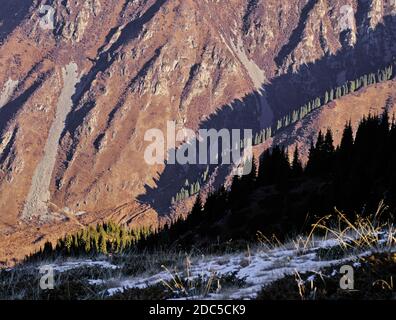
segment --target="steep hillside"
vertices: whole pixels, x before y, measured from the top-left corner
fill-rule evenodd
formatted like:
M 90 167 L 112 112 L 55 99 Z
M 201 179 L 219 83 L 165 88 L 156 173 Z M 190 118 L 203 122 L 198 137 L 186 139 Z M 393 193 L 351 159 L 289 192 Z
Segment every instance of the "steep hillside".
M 305 118 L 286 128 L 272 139 L 270 139 L 263 144 L 255 148 L 255 153 L 257 156 L 267 149 L 274 145 L 282 145 L 288 148 L 290 158 L 294 151 L 294 147 L 297 146 L 303 162 L 306 163 L 308 158 L 311 141 L 315 141 L 317 135 L 320 131 L 324 132 L 328 129 L 332 129 L 335 144 L 338 145 L 341 141 L 343 130 L 346 122 L 351 121 L 352 127 L 356 129 L 361 120 L 362 115 L 378 115 L 387 110 L 391 116 L 395 113 L 396 101 L 396 81 L 392 80 L 384 83 L 376 84 L 338 99 L 314 111 Z
M 284 150 L 278 146 L 266 151 L 261 158 L 258 170 L 244 177 L 235 177 L 230 191 L 224 189 L 210 195 L 204 206 L 198 199 L 187 219 L 180 219 L 157 233 L 129 229 L 114 223 L 101 224 L 64 237 L 56 242 L 56 247 L 49 243 L 16 267 L 0 271 L 1 296 L 5 299 L 56 299 L 63 300 L 86 299 L 146 299 L 150 300 L 183 299 L 265 299 L 321 300 L 332 299 L 394 299 L 394 288 L 396 231 L 394 225 L 394 216 L 396 205 L 396 177 L 394 166 L 396 155 L 396 119 L 391 119 L 386 111 L 379 115 L 368 115 L 361 120 L 357 129 L 353 129 L 351 123 L 345 126 L 340 146 L 335 149 L 330 129 L 325 135 L 319 134 L 316 143 L 311 148 L 308 163 L 304 168 L 295 153 L 291 166 Z M 44 263 L 54 271 L 54 290 L 37 290 L 30 284 L 38 281 L 37 269 Z M 346 281 L 345 268 L 355 271 L 351 273 Z
M 5 0 L 0 15 L 0 208 L 0 260 L 21 257 L 48 238 L 53 239 L 67 231 L 109 218 L 133 225 L 157 225 L 159 221 L 166 220 L 171 210 L 171 200 L 187 178 L 194 182 L 197 171 L 194 167 L 183 171 L 163 165 L 149 166 L 143 158 L 145 148 L 144 135 L 148 128 L 166 129 L 167 120 L 175 120 L 178 124 L 195 130 L 201 127 L 262 129 L 272 124 L 287 112 L 305 103 L 328 89 L 368 72 L 374 72 L 392 61 L 396 52 L 396 2 L 388 0 L 296 0 L 284 2 L 274 1 L 240 0 L 224 1 L 162 0 L 135 1 L 125 0 L 54 1 L 34 0 L 30 6 L 26 1 Z M 54 9 L 54 29 L 43 28 L 41 4 L 49 4 Z M 374 89 L 367 89 L 367 94 L 361 91 L 362 111 L 356 110 L 356 117 L 366 112 Z M 339 114 L 338 126 L 351 116 Z M 317 123 L 328 126 L 324 115 Z

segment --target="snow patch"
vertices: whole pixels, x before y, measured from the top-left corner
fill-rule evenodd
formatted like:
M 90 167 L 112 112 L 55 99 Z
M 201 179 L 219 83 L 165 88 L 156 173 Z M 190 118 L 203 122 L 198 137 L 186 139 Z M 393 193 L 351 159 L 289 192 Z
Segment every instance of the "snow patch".
M 107 289 L 107 294 L 111 296 L 117 293 L 122 293 L 125 289 L 136 288 L 143 289 L 157 284 L 162 282 L 173 283 L 173 277 L 177 274 L 186 278 L 188 274 L 190 279 L 201 279 L 204 281 L 214 276 L 221 278 L 222 276 L 234 275 L 238 279 L 244 280 L 245 284 L 242 288 L 237 288 L 229 293 L 213 294 L 205 298 L 212 299 L 254 299 L 263 287 L 288 275 L 293 275 L 297 270 L 299 273 L 312 272 L 318 272 L 322 268 L 340 264 L 353 262 L 357 259 L 371 254 L 371 252 L 364 252 L 360 254 L 336 260 L 331 260 L 327 261 L 319 259 L 316 252 L 321 248 L 329 248 L 339 244 L 338 240 L 332 239 L 320 241 L 318 240 L 312 243 L 311 247 L 303 251 L 299 248 L 294 249 L 290 249 L 285 246 L 280 248 L 268 249 L 260 247 L 251 250 L 250 254 L 243 253 L 219 256 L 211 256 L 192 259 L 188 273 L 184 269 L 179 272 L 173 271 L 161 271 L 155 274 L 146 275 L 120 280 L 115 287 Z M 204 297 L 195 297 L 201 299 Z
M 82 261 L 77 261 L 67 262 L 60 264 L 50 264 L 46 266 L 53 268 L 54 272 L 61 273 L 80 268 L 89 267 L 96 267 L 104 269 L 108 269 L 115 270 L 119 268 L 119 266 L 114 265 L 110 263 L 107 261 L 101 261 L 86 260 Z M 89 280 L 95 282 L 91 282 L 99 285 L 102 280 Z

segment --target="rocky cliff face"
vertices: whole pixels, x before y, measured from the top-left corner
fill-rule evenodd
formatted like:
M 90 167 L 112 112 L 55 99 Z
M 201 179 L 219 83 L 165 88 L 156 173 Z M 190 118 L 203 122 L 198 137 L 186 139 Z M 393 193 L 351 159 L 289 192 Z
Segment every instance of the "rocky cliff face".
M 166 208 L 159 211 L 153 204 L 177 191 L 186 178 L 173 173 L 163 176 L 166 166 L 148 166 L 144 160 L 144 134 L 149 127 L 165 130 L 167 121 L 172 120 L 193 130 L 212 122 L 215 126 L 264 128 L 286 112 L 304 103 L 325 89 L 390 62 L 396 54 L 396 2 L 391 0 L 295 0 L 291 1 L 253 0 L 106 0 L 71 1 L 67 0 L 36 0 L 27 6 L 27 1 L 4 0 L 0 17 L 0 245 L 0 257 L 11 257 L 23 254 L 46 239 L 49 233 L 54 237 L 67 230 L 110 217 L 131 224 L 147 223 L 156 225 Z M 163 187 L 149 193 L 150 201 L 135 202 L 157 186 Z M 13 236 L 21 246 L 11 247 Z M 29 232 L 30 236 L 20 236 Z

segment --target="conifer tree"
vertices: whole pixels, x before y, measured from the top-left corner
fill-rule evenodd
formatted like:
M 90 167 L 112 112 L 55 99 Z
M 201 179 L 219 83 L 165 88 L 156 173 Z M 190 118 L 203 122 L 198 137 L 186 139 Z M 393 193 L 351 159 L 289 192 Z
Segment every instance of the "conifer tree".
M 202 212 L 203 207 L 202 203 L 202 199 L 201 199 L 200 195 L 198 195 L 195 202 L 191 212 L 193 214 L 200 215 Z
M 334 152 L 335 148 L 334 147 L 334 142 L 332 133 L 330 129 L 328 129 L 326 133 L 325 139 L 324 142 L 324 152 L 330 155 Z
M 327 90 L 325 93 L 324 104 L 327 104 L 329 101 L 329 94 Z
M 292 172 L 294 177 L 298 177 L 299 176 L 303 173 L 303 167 L 301 162 L 299 158 L 299 155 L 298 146 L 296 145 L 293 157 L 292 168 Z
M 349 123 L 345 125 L 345 126 L 339 149 L 341 153 L 346 153 L 352 150 L 354 142 L 352 125 L 350 120 Z
M 86 238 L 88 239 L 86 239 L 84 247 L 85 253 L 88 253 L 86 254 L 90 253 L 91 249 L 91 243 L 89 237 Z
M 324 137 L 322 131 L 319 131 L 317 140 L 315 150 L 316 148 L 316 150 L 321 152 L 323 150 L 324 142 Z
M 341 87 L 337 87 L 336 92 L 336 99 L 338 99 L 342 97 L 342 91 Z
M 193 183 L 190 187 L 190 195 L 194 195 L 195 193 L 195 186 Z
M 334 89 L 331 89 L 330 92 L 329 96 L 329 100 L 332 101 L 334 100 Z
M 104 233 L 101 233 L 99 237 L 99 249 L 100 253 L 107 254 L 107 244 L 106 237 Z
M 354 81 L 350 81 L 350 92 L 352 92 L 352 93 L 356 91 L 356 82 Z
M 72 234 L 71 236 L 70 234 L 65 237 L 65 247 L 67 251 L 67 253 L 71 254 L 71 250 L 73 243 L 73 239 Z
M 317 108 L 321 107 L 321 100 L 319 96 L 317 99 L 316 97 L 315 104 L 315 108 Z
M 123 228 L 121 229 L 120 238 L 120 244 L 121 250 L 123 250 L 127 247 L 129 243 L 128 242 L 128 235 L 125 229 Z
M 48 257 L 52 254 L 53 250 L 53 247 L 51 242 L 47 241 L 44 245 L 44 248 L 42 252 L 44 257 Z
M 390 128 L 390 122 L 389 115 L 386 109 L 383 114 L 382 114 L 380 127 L 382 131 L 382 133 L 385 137 L 388 133 Z

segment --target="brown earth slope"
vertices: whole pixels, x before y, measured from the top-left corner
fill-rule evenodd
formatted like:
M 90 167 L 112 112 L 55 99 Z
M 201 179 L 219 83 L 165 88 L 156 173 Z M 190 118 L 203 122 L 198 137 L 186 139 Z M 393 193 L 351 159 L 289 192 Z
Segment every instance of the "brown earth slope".
M 386 110 L 391 117 L 396 115 L 396 80 L 391 80 L 383 83 L 372 85 L 352 94 L 345 96 L 326 105 L 314 111 L 302 120 L 287 128 L 274 137 L 255 149 L 257 155 L 273 145 L 283 145 L 288 148 L 290 159 L 292 157 L 296 144 L 304 162 L 308 160 L 309 151 L 311 143 L 316 141 L 319 132 L 325 133 L 328 129 L 332 130 L 335 145 L 339 145 L 341 141 L 345 125 L 350 121 L 355 132 L 363 116 L 372 115 L 380 115 Z
M 152 206 L 178 191 L 186 178 L 174 174 L 162 175 L 166 169 L 164 165 L 148 166 L 143 158 L 145 148 L 144 135 L 148 128 L 165 129 L 168 119 L 195 130 L 205 123 L 214 126 L 264 128 L 283 113 L 304 103 L 324 90 L 366 72 L 375 70 L 393 60 L 396 50 L 396 3 L 389 0 L 296 0 L 290 1 L 230 0 L 157 0 L 137 1 L 121 0 L 53 1 L 54 30 L 42 29 L 40 7 L 46 0 L 35 0 L 28 7 L 25 1 L 3 0 L 0 21 L 0 260 L 20 258 L 48 238 L 54 239 L 64 233 L 107 218 L 134 225 L 147 224 L 156 225 L 169 210 L 167 206 Z M 356 108 L 355 117 L 369 110 L 373 98 L 382 108 L 390 89 L 380 87 L 355 94 L 361 97 L 361 108 Z M 312 119 L 303 135 L 309 137 L 320 126 L 329 126 L 334 119 L 327 115 Z M 341 111 L 334 126 L 342 125 L 352 116 Z M 142 195 L 148 195 L 150 201 L 142 201 Z M 157 184 L 163 187 L 152 193 Z M 352 13 L 346 19 L 345 12 Z

